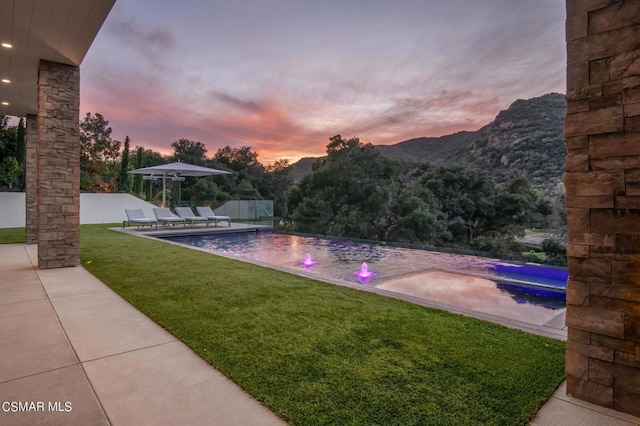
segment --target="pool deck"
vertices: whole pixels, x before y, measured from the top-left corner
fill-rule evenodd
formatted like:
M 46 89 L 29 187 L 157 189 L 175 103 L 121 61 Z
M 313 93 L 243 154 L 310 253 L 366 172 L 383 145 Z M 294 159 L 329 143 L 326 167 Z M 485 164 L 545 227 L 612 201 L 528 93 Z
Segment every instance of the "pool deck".
M 207 226 L 199 225 L 192 226 L 188 225 L 184 226 L 180 225 L 149 227 L 124 226 L 120 228 L 110 228 L 114 230 L 139 236 L 160 237 L 175 235 L 193 235 L 221 233 L 240 232 L 249 232 L 270 231 L 273 229 L 271 225 L 242 223 L 233 222 L 228 225 L 224 223 L 216 226 L 212 225 Z
M 135 424 L 174 425 L 278 425 L 284 422 L 185 346 L 80 266 L 48 270 L 37 270 L 37 247 L 33 245 L 11 244 L 0 246 L 0 339 L 0 402 L 33 402 L 34 412 L 5 412 L 0 404 L 0 424 L 128 425 Z M 538 426 L 557 425 L 640 425 L 639 418 L 584 402 L 567 395 L 563 383 L 530 424 Z M 563 340 L 563 319 L 556 318 L 557 324 L 542 331 L 538 325 L 507 323 L 507 326 L 553 334 Z M 500 323 L 500 318 L 482 317 Z M 455 311 L 456 307 L 435 306 Z M 414 303 L 429 305 L 422 299 Z M 387 295 L 398 297 L 397 293 Z
M 283 421 L 225 376 L 213 368 L 189 348 L 132 306 L 82 267 L 37 270 L 37 246 L 20 244 L 0 245 L 0 392 L 0 425 L 32 425 L 36 424 L 79 425 L 284 425 Z M 12 403 L 32 403 L 30 411 L 12 411 Z

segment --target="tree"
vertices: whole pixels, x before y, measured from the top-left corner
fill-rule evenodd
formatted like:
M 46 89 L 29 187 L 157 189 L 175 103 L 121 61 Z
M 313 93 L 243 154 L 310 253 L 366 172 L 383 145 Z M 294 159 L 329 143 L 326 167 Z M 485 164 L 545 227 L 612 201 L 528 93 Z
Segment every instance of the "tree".
M 383 240 L 389 236 L 388 229 L 394 222 L 390 217 L 391 206 L 398 189 L 396 179 L 402 166 L 399 162 L 383 157 L 372 145 L 361 143 L 358 138 L 344 139 L 339 135 L 331 137 L 327 149 L 328 157 L 316 166 L 315 170 L 300 181 L 297 189 L 292 191 L 289 198 L 289 204 L 292 210 L 291 218 L 297 231 L 330 235 Z
M 6 157 L 10 157 L 19 158 L 20 156 L 17 139 L 17 128 L 14 126 L 9 126 L 8 123 L 9 117 L 0 115 L 0 162 Z
M 385 240 L 414 243 L 425 243 L 435 245 L 441 245 L 451 239 L 451 233 L 448 231 L 446 217 L 439 202 L 428 188 L 418 185 L 412 185 L 409 181 L 395 187 L 397 193 L 392 196 L 392 201 L 389 205 L 389 213 L 386 217 Z
M 204 144 L 198 141 L 193 141 L 186 139 L 180 139 L 171 143 L 171 147 L 174 149 L 173 160 L 198 165 L 204 165 L 206 161 L 206 156 L 207 150 Z
M 143 192 L 143 176 L 136 174 L 134 178 L 133 189 L 134 194 L 141 197 Z M 135 168 L 138 169 L 143 167 L 143 158 L 144 148 L 139 146 L 136 149 L 136 157 Z
M 562 264 L 566 264 L 566 244 L 561 240 L 555 237 L 551 237 L 542 241 L 542 249 L 546 255 L 548 260 L 555 260 Z
M 16 153 L 15 157 L 19 164 L 24 170 L 24 165 L 26 153 L 26 149 L 25 142 L 26 133 L 24 121 L 24 117 L 20 117 L 16 133 Z
M 167 163 L 169 159 L 158 152 L 150 149 L 146 149 L 142 147 L 137 147 L 136 151 L 136 169 L 139 168 L 148 167 Z M 143 180 L 141 175 L 136 175 L 139 186 L 138 189 L 138 195 L 148 201 L 149 201 L 153 198 L 153 194 L 158 191 L 161 184 L 160 182 L 151 180 L 147 181 Z
M 420 183 L 433 192 L 447 218 L 451 241 L 454 245 L 469 246 L 478 236 L 512 239 L 523 234 L 525 227 L 539 226 L 551 211 L 549 204 L 541 193 L 532 190 L 526 179 L 519 177 L 498 185 L 488 173 L 475 167 L 463 165 L 445 166 L 422 165 L 418 173 Z
M 476 232 L 476 228 L 481 217 L 492 214 L 491 199 L 495 184 L 489 174 L 476 168 L 461 165 L 447 166 L 438 166 L 424 165 L 415 171 L 416 183 L 424 186 L 430 190 L 441 205 L 447 221 L 447 227 L 451 235 L 451 242 L 464 245 L 473 239 Z
M 559 183 L 556 188 L 552 204 L 553 211 L 550 225 L 553 231 L 554 239 L 561 242 L 565 247 L 568 241 L 567 232 L 567 218 L 566 195 L 566 190 L 563 183 Z
M 265 179 L 266 183 L 265 187 L 266 191 L 262 194 L 265 199 L 272 199 L 274 202 L 274 216 L 283 218 L 288 216 L 287 194 L 293 184 L 293 180 L 289 173 L 290 163 L 285 159 L 275 160 L 273 164 L 266 167 Z
M 214 156 L 214 160 L 234 171 L 239 172 L 247 171 L 254 167 L 261 166 L 257 159 L 259 155 L 248 146 L 244 146 L 240 148 L 232 148 L 229 146 L 225 146 L 217 151 Z
M 8 121 L 9 117 L 4 115 L 0 115 L 0 158 L 5 158 L 3 157 L 8 156 L 6 152 L 7 150 L 7 139 Z
M 470 248 L 517 250 L 514 237 L 523 234 L 525 227 L 542 226 L 551 211 L 549 203 L 541 193 L 532 189 L 525 179 L 517 178 L 498 185 L 489 174 L 475 167 L 465 166 L 410 165 L 385 158 L 371 145 L 361 143 L 357 138 L 345 139 L 337 135 L 329 140 L 326 159 L 316 163 L 312 172 L 304 177 L 289 193 L 288 202 L 291 209 L 292 228 L 296 231 L 340 236 Z
M 142 149 L 142 167 L 148 167 L 168 163 L 171 159 L 164 156 L 159 152 L 149 149 Z
M 129 170 L 129 161 L 130 139 L 128 135 L 125 138 L 120 169 L 120 175 L 118 183 L 118 188 L 119 192 L 129 192 L 130 188 L 130 181 L 128 172 Z
M 226 146 L 217 151 L 210 163 L 211 167 L 229 170 L 235 173 L 221 177 L 221 189 L 234 197 L 241 199 L 262 199 L 269 194 L 268 184 L 265 178 L 265 167 L 257 161 L 258 154 L 250 149 L 252 147 L 245 146 L 238 148 L 233 148 Z
M 20 176 L 21 178 L 23 172 L 22 168 L 18 162 L 15 157 L 9 156 L 3 159 L 0 165 L 0 184 L 6 185 L 10 188 L 16 187 L 20 181 Z
M 92 190 L 101 190 L 112 191 L 114 186 L 114 182 L 118 164 L 120 159 L 120 149 L 121 143 L 111 138 L 112 129 L 108 126 L 109 122 L 99 113 L 93 114 L 88 112 L 80 123 L 81 161 L 81 189 Z
M 551 205 L 547 198 L 543 196 L 541 192 L 532 189 L 528 181 L 523 177 L 517 177 L 506 182 L 498 186 L 493 200 L 495 204 L 495 210 L 500 213 L 494 216 L 491 221 L 483 225 L 487 228 L 485 232 L 495 229 L 501 230 L 501 233 L 512 236 L 523 236 L 525 227 L 544 227 L 546 224 L 546 220 L 552 212 Z
M 168 191 L 167 196 L 167 201 L 170 207 L 173 208 L 180 205 L 182 197 L 182 183 L 184 182 L 178 181 L 171 181 L 166 184 L 172 188 Z
M 207 150 L 204 144 L 198 141 L 193 141 L 186 139 L 179 139 L 171 144 L 174 150 L 174 154 L 171 158 L 172 161 L 177 161 L 204 166 L 207 160 L 206 156 Z M 173 195 L 170 200 L 170 205 L 174 206 L 178 204 L 183 197 L 190 197 L 194 183 L 193 180 L 182 182 L 173 182 L 172 187 L 172 193 Z
M 326 152 L 329 156 L 336 155 L 343 153 L 349 152 L 350 149 L 362 147 L 363 146 L 357 137 L 345 140 L 340 135 L 336 135 L 330 138 L 330 142 L 327 146 Z
M 210 178 L 203 178 L 195 179 L 195 183 L 192 188 L 192 193 L 191 200 L 199 205 L 210 204 L 213 202 L 219 202 L 227 200 L 231 198 L 229 194 L 221 190 L 215 182 Z
M 9 126 L 8 117 L 0 115 L 0 184 L 13 189 L 20 189 L 24 187 L 23 175 L 25 151 L 24 140 L 24 121 L 20 119 L 18 126 Z

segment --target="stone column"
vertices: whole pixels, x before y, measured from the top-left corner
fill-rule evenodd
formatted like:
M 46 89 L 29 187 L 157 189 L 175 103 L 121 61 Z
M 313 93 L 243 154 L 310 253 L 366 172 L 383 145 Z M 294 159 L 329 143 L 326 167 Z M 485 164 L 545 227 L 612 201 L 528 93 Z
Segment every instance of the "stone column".
M 565 127 L 567 150 L 565 182 L 567 193 L 569 240 L 567 249 L 570 277 L 568 285 L 566 322 L 568 329 L 566 369 L 567 375 L 567 393 L 584 400 L 639 416 L 640 412 L 640 0 L 567 0 L 567 112 Z
M 25 151 L 25 181 L 26 203 L 26 244 L 37 244 L 37 115 L 26 115 Z
M 41 61 L 39 66 L 38 87 L 38 110 L 37 125 L 38 139 L 37 172 L 38 262 L 40 269 L 74 266 L 79 265 L 79 203 L 80 151 L 79 128 L 79 67 L 45 61 Z

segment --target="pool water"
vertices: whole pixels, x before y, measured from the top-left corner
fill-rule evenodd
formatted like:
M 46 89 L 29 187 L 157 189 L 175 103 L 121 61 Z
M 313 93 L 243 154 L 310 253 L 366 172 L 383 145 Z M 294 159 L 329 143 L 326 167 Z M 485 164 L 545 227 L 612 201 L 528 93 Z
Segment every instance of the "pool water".
M 510 264 L 493 259 L 348 241 L 337 241 L 325 238 L 269 233 L 228 233 L 211 235 L 172 236 L 165 239 L 242 259 L 270 264 L 295 271 L 303 271 L 319 279 L 345 281 L 351 284 L 373 286 L 382 289 L 493 314 L 504 314 L 505 306 L 518 310 L 518 316 L 525 305 L 541 312 L 532 322 L 542 323 L 565 307 L 566 269 L 528 265 Z M 366 280 L 355 274 L 361 269 L 363 262 L 374 275 Z M 312 266 L 304 266 L 303 261 L 308 254 L 312 260 Z

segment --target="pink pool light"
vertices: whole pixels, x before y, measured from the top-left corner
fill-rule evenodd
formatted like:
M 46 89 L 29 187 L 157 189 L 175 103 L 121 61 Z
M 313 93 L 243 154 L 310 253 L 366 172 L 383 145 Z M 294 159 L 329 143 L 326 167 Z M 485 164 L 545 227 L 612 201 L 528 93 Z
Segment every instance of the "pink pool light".
M 362 282 L 365 282 L 374 276 L 376 274 L 373 272 L 368 270 L 368 267 L 367 263 L 362 263 L 360 270 L 354 273 L 355 275 L 359 277 Z
M 299 262 L 307 268 L 309 268 L 319 262 L 315 261 L 314 261 L 309 253 L 308 252 L 305 256 L 304 260 L 302 260 Z

